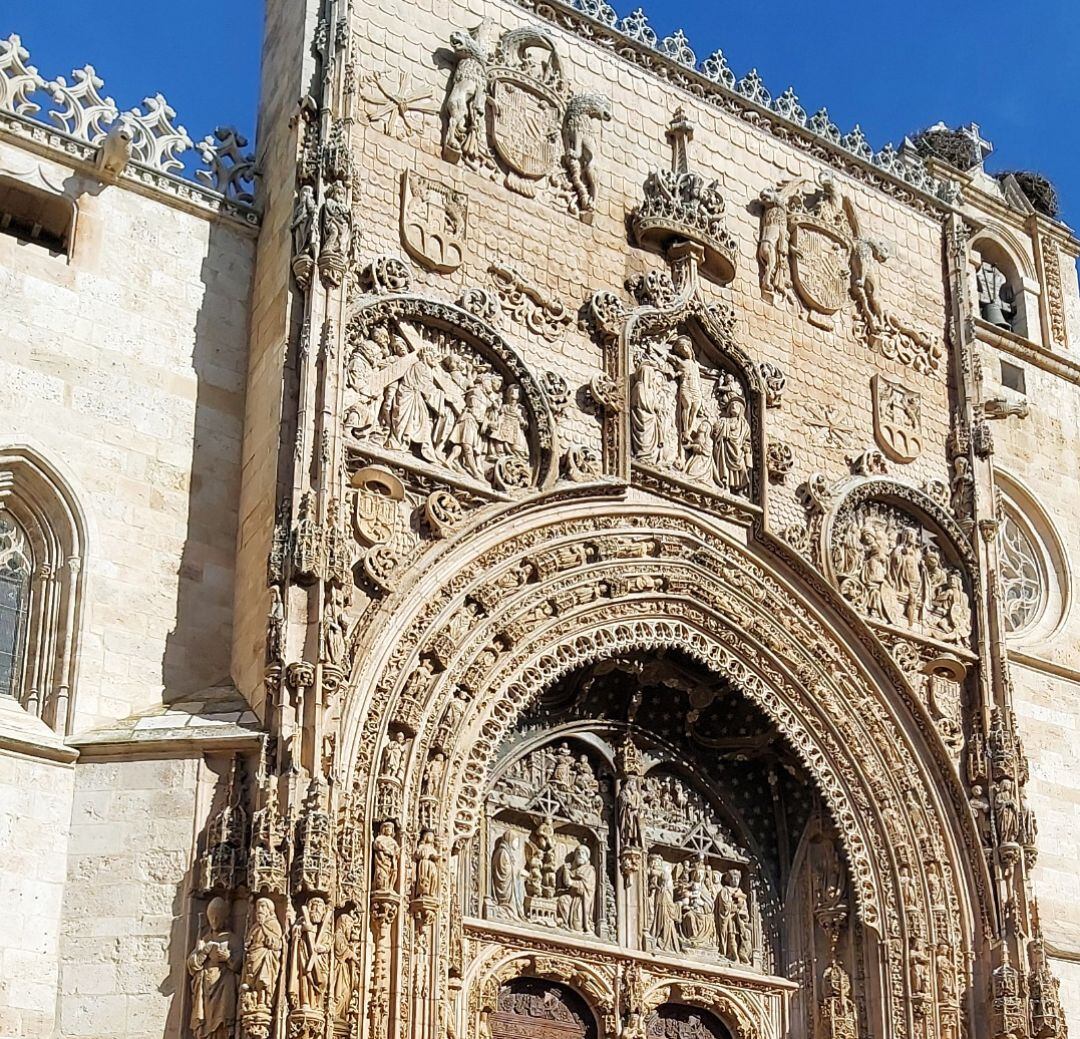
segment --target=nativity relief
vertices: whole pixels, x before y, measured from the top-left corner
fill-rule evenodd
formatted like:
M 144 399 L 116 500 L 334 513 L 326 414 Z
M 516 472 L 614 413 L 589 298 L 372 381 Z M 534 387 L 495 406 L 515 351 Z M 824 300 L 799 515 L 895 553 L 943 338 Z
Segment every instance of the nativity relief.
M 416 310 L 438 312 L 439 326 L 424 319 L 424 313 L 407 318 L 400 307 L 360 310 L 347 327 L 344 424 L 351 455 L 419 473 L 438 473 L 451 486 L 486 496 L 518 492 L 537 484 L 552 435 L 550 413 L 543 396 L 516 359 L 505 363 L 509 351 L 502 347 L 503 357 L 494 356 L 467 336 L 445 327 L 447 314 L 456 311 L 427 301 L 411 301 Z M 473 321 L 480 334 L 494 339 L 489 330 Z
M 867 502 L 856 508 L 844 511 L 835 522 L 831 540 L 831 568 L 841 594 L 866 618 L 934 640 L 966 647 L 972 636 L 972 609 L 970 596 L 960 569 L 948 564 L 934 536 L 913 518 L 896 507 L 882 502 Z

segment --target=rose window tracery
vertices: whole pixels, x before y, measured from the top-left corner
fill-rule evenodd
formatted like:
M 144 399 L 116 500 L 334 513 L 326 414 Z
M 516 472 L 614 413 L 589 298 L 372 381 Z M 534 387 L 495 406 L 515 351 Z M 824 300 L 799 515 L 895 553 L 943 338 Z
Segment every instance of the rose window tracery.
M 1022 631 L 1037 621 L 1043 610 L 1046 600 L 1046 584 L 1038 552 L 1034 543 L 1012 513 L 1006 509 L 1001 527 L 999 546 L 1000 575 L 1002 584 L 1002 601 L 1006 630 L 1012 634 Z

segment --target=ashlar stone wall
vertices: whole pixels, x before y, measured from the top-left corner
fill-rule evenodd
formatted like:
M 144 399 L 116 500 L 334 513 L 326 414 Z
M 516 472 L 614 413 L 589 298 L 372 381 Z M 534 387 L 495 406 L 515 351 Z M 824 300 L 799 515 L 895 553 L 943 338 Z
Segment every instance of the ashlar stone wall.
M 0 140 L 0 167 L 22 169 L 39 164 L 53 182 L 66 183 L 77 200 L 77 222 L 70 260 L 0 234 L 0 440 L 33 448 L 71 484 L 88 526 L 79 671 L 72 728 L 79 732 L 228 678 L 249 297 L 254 235 L 239 224 L 120 185 L 104 185 L 95 178 L 24 150 L 14 139 Z

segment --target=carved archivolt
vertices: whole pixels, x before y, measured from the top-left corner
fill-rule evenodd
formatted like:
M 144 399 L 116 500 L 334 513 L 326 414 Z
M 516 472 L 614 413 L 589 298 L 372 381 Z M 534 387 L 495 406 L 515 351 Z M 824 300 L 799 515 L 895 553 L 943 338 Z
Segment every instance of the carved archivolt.
M 929 717 L 896 671 L 883 664 L 873 678 L 848 647 L 775 577 L 727 541 L 691 520 L 658 513 L 610 510 L 600 518 L 587 506 L 564 506 L 558 520 L 537 521 L 507 537 L 499 525 L 476 531 L 476 550 L 459 544 L 413 575 L 411 590 L 389 596 L 369 629 L 371 648 L 354 676 L 352 700 L 346 705 L 343 751 L 357 781 L 377 772 L 378 748 L 399 727 L 412 734 L 402 786 L 405 833 L 421 825 L 433 828 L 442 847 L 460 855 L 476 829 L 497 748 L 528 703 L 561 677 L 591 663 L 629 652 L 661 652 L 674 647 L 716 675 L 722 675 L 768 716 L 812 776 L 835 824 L 852 880 L 852 893 L 861 923 L 881 937 L 876 948 L 884 981 L 874 1031 L 898 1036 L 912 1034 L 908 951 L 932 941 L 944 948 L 956 977 L 967 978 L 966 945 L 988 903 L 981 855 L 962 791 Z M 356 822 L 374 824 L 380 816 L 369 786 Z M 906 702 L 907 720 L 900 724 L 894 713 L 897 702 Z M 915 919 L 925 921 L 918 935 L 911 930 Z M 428 779 L 437 764 L 437 784 Z

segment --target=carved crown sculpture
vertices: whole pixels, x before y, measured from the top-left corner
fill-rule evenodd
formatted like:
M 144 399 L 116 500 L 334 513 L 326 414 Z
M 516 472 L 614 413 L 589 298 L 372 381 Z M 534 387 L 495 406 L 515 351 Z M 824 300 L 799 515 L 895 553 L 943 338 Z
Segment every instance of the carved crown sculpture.
M 707 181 L 689 168 L 688 145 L 693 137 L 693 128 L 681 108 L 676 110 L 667 132 L 667 138 L 672 147 L 672 165 L 670 170 L 653 170 L 644 183 L 644 199 L 631 215 L 631 228 L 636 243 L 641 247 L 666 254 L 672 245 L 681 242 L 695 243 L 704 250 L 701 272 L 721 283 L 728 283 L 734 277 L 737 251 L 736 241 L 724 225 L 725 204 L 717 181 Z

